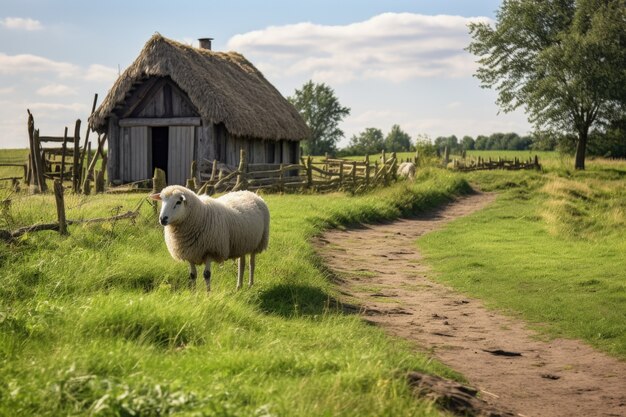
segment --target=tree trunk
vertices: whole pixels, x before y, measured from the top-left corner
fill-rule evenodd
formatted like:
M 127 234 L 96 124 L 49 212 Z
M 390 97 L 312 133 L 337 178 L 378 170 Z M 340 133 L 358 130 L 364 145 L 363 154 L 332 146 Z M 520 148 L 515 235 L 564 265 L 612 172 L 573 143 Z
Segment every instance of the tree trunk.
M 583 127 L 578 133 L 578 140 L 575 158 L 575 169 L 580 170 L 585 170 L 585 157 L 588 138 L 588 127 Z

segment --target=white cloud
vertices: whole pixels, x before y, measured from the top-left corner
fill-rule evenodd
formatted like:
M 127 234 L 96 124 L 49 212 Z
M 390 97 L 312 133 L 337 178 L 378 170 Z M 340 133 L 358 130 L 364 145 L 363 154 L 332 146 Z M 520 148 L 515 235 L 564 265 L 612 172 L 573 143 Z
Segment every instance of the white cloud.
M 115 81 L 118 75 L 117 69 L 98 64 L 92 64 L 85 69 L 77 65 L 70 63 L 57 61 L 36 55 L 28 54 L 8 55 L 0 52 L 0 75 L 21 75 L 27 73 L 52 73 L 62 78 L 80 78 L 89 81 L 111 83 Z
M 9 29 L 23 30 L 30 31 L 35 31 L 43 29 L 43 26 L 40 21 L 34 19 L 28 18 L 11 17 L 7 17 L 1 20 L 0 19 L 0 24 L 5 27 Z
M 38 95 L 47 96 L 66 96 L 77 95 L 78 93 L 76 89 L 62 84 L 50 84 L 40 88 L 36 91 Z
M 0 88 L 0 95 L 5 94 L 9 94 L 14 92 L 15 90 L 15 88 L 13 87 L 7 87 L 5 88 Z
M 98 64 L 91 64 L 84 74 L 84 79 L 89 81 L 108 82 L 113 83 L 117 79 L 118 75 L 118 71 L 117 69 Z
M 7 75 L 17 75 L 27 73 L 34 73 L 52 72 L 62 77 L 68 77 L 75 76 L 80 74 L 80 68 L 73 64 L 55 61 L 50 59 L 30 54 L 8 55 L 0 52 L 0 74 Z
M 464 104 L 462 102 L 458 101 L 454 101 L 447 104 L 447 106 L 448 109 L 455 109 L 460 107 Z
M 431 16 L 407 13 L 383 13 L 365 21 L 344 25 L 331 26 L 308 23 L 300 23 L 281 26 L 275 26 L 234 36 L 228 42 L 228 47 L 246 55 L 270 76 L 302 76 L 320 81 L 343 83 L 358 79 L 381 79 L 398 82 L 421 77 L 458 77 L 471 75 L 476 67 L 473 57 L 463 49 L 470 43 L 467 25 L 473 21 L 489 21 L 484 17 L 470 18 L 446 15 Z

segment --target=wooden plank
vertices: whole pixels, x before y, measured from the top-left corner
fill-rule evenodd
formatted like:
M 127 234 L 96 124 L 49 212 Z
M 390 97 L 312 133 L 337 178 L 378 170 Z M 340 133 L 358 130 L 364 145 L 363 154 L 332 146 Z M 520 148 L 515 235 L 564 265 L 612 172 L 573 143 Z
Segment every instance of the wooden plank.
M 62 136 L 57 136 L 59 137 L 53 136 L 40 136 L 39 140 L 41 141 L 39 142 L 54 142 L 63 143 L 64 141 L 64 137 Z M 67 140 L 68 143 L 74 143 L 74 138 L 68 137 Z
M 169 131 L 168 158 L 168 184 L 171 185 L 175 184 L 184 185 L 189 174 L 194 152 L 194 139 L 195 128 L 192 126 L 170 126 Z
M 108 182 L 120 180 L 120 158 L 119 160 L 120 152 L 119 129 L 117 122 L 117 118 L 114 114 L 110 116 L 108 130 L 108 160 L 107 162 Z M 89 172 L 94 172 L 91 168 Z
M 135 90 L 131 96 L 126 102 L 127 111 L 123 115 L 124 118 L 129 117 L 134 114 L 141 104 L 145 104 L 145 100 L 146 96 L 153 94 L 155 90 L 152 89 L 158 81 L 163 79 L 157 77 L 152 77 L 145 81 Z M 139 108 L 138 114 L 141 110 Z
M 120 151 L 122 157 L 121 174 L 121 178 L 123 182 L 132 182 L 131 163 L 131 154 L 130 133 L 130 129 L 126 127 L 122 127 L 122 142 Z
M 119 120 L 119 127 L 126 127 L 149 126 L 151 127 L 176 126 L 201 126 L 201 117 L 180 117 L 178 118 L 127 118 Z
M 150 161 L 148 159 L 148 127 L 142 126 L 138 127 L 130 127 L 131 169 L 131 181 L 137 181 L 149 178 L 150 177 L 149 168 Z
M 79 149 L 80 145 L 80 132 L 81 120 L 77 119 L 75 124 L 74 139 L 74 144 L 72 162 L 72 185 L 74 193 L 79 193 L 80 181 L 79 163 L 80 151 Z

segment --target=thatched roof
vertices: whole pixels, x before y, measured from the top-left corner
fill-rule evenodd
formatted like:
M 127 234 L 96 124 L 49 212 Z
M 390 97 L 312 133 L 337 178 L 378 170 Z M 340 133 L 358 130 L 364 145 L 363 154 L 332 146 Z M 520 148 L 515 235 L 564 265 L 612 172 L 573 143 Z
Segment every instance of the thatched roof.
M 106 130 L 107 121 L 117 105 L 123 103 L 128 92 L 138 83 L 152 76 L 169 76 L 188 96 L 197 109 L 205 124 L 216 124 L 223 123 L 229 132 L 233 135 L 276 140 L 285 139 L 300 140 L 308 137 L 308 128 L 294 107 L 265 78 L 255 67 L 240 54 L 233 52 L 219 52 L 191 47 L 155 34 L 150 38 L 137 58 L 117 80 L 100 106 L 90 118 L 90 124 L 94 130 L 102 132 Z

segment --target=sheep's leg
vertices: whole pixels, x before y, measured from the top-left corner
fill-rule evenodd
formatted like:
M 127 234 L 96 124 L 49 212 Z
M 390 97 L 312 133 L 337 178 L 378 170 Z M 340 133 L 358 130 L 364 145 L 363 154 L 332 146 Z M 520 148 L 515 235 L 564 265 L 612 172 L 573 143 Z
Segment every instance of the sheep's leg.
M 243 283 L 243 278 L 245 266 L 245 255 L 244 255 L 239 258 L 238 263 L 238 274 L 237 287 L 235 288 L 239 289 L 242 287 Z
M 189 263 L 189 287 L 191 290 L 195 289 L 195 285 L 197 274 L 197 272 L 196 265 L 192 263 Z
M 251 253 L 250 255 L 249 264 L 249 287 L 253 286 L 254 282 L 255 259 L 255 253 Z
M 207 293 L 208 292 L 210 291 L 211 271 L 211 261 L 207 260 L 205 264 L 205 268 L 203 274 L 207 289 Z

